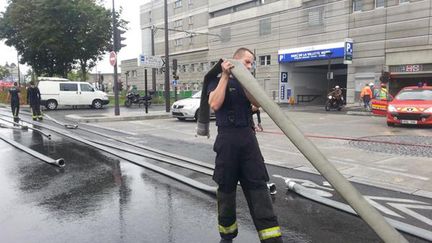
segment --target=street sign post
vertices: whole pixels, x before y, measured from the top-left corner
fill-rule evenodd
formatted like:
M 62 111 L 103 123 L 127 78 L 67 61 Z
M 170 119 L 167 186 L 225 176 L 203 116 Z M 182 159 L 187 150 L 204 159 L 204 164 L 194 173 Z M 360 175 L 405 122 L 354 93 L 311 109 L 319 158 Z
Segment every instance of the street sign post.
M 111 50 L 109 60 L 111 65 L 113 66 L 117 63 L 116 62 L 117 57 L 116 52 L 112 51 Z
M 138 66 L 140 66 L 146 68 L 162 68 L 165 64 L 162 58 L 157 56 L 150 56 L 141 54 L 138 58 Z

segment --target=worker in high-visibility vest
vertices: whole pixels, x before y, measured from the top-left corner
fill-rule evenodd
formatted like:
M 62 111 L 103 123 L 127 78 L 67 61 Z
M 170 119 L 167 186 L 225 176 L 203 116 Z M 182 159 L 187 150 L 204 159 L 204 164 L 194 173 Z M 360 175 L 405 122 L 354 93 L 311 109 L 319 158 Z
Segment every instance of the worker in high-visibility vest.
M 370 84 L 366 84 L 364 88 L 362 90 L 360 94 L 361 99 L 362 99 L 364 104 L 364 108 L 369 111 L 370 111 L 371 108 L 370 105 L 371 98 L 373 97 L 373 94 L 371 89 L 369 85 Z
M 378 94 L 377 98 L 381 100 L 387 100 L 388 98 L 388 91 L 386 85 L 387 84 L 382 83 L 381 86 L 381 88 Z

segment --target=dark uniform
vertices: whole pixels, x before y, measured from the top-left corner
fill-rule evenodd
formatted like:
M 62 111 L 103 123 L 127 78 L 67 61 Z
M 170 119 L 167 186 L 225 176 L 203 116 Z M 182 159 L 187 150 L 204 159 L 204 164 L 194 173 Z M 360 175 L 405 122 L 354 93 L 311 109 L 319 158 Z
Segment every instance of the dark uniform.
M 17 122 L 19 121 L 19 115 L 20 103 L 19 96 L 20 90 L 15 86 L 14 86 L 9 89 L 9 93 L 11 98 L 11 108 L 13 116 L 14 121 Z
M 32 116 L 33 120 L 41 120 L 43 119 L 40 108 L 41 96 L 39 89 L 36 87 L 29 87 L 27 90 L 27 102 L 30 106 L 32 111 Z
M 252 128 L 252 117 L 251 104 L 247 98 L 241 85 L 236 79 L 229 79 L 225 97 L 223 105 L 216 112 L 216 124 L 218 128 L 218 133 L 213 148 L 216 153 L 215 169 L 213 179 L 218 185 L 218 191 L 217 195 L 218 205 L 218 213 L 219 231 L 222 238 L 228 240 L 235 238 L 238 233 L 236 218 L 236 193 L 237 183 L 240 181 L 244 194 L 247 200 L 250 212 L 259 235 L 261 242 L 282 242 L 280 228 L 273 210 L 271 198 L 267 186 L 267 182 L 269 178 L 259 146 L 254 132 Z M 214 80 L 209 83 L 207 93 L 210 94 L 217 86 L 219 80 Z

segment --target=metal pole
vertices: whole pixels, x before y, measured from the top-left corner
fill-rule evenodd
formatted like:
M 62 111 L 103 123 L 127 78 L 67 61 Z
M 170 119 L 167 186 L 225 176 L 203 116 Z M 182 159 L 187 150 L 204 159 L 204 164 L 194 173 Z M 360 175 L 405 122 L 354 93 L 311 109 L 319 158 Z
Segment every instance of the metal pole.
M 147 115 L 148 111 L 148 84 L 147 73 L 147 69 L 144 70 L 145 87 L 145 112 Z
M 19 59 L 19 55 L 17 52 L 17 61 L 18 75 L 18 87 L 20 87 L 20 81 L 21 83 L 20 76 L 20 72 Z
M 116 116 L 120 115 L 119 102 L 118 83 L 117 63 L 117 59 L 114 65 L 114 89 L 115 107 L 115 116 Z M 115 30 L 117 28 L 116 25 L 116 20 L 114 4 L 114 0 L 112 2 L 112 15 L 113 33 L 113 42 L 116 43 L 117 43 L 118 40 L 116 39 Z
M 155 56 L 155 52 L 154 33 L 156 30 L 153 24 L 151 27 L 151 55 L 154 56 Z M 152 68 L 152 87 L 153 91 L 156 91 L 156 68 Z
M 328 67 L 327 78 L 328 84 L 327 93 L 331 92 L 330 91 L 330 82 L 331 76 L 330 78 L 331 73 L 330 75 L 331 65 L 331 54 L 332 53 L 328 54 Z
M 169 49 L 168 28 L 168 11 L 167 0 L 164 0 L 164 18 L 165 24 L 164 22 L 165 40 L 165 90 L 165 98 L 166 112 L 170 112 L 170 83 L 169 58 Z

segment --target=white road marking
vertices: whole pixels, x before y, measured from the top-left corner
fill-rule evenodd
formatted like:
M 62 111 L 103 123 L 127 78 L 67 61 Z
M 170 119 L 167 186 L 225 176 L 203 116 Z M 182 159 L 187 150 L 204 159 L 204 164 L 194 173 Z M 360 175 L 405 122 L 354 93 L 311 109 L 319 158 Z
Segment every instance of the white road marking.
M 429 225 L 432 225 L 432 220 L 410 209 L 410 208 L 428 210 L 432 210 L 432 206 L 419 205 L 411 204 L 390 203 L 387 203 L 391 206 L 398 209 L 403 212 L 409 215 L 414 218 L 418 219 L 418 220 L 423 222 Z

